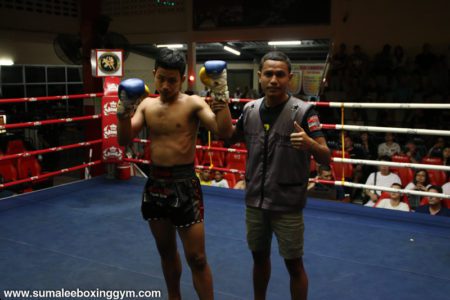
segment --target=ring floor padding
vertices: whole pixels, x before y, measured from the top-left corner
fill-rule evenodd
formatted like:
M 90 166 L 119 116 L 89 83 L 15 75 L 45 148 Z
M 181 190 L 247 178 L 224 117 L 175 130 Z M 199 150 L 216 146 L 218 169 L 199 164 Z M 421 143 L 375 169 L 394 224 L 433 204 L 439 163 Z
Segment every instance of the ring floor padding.
M 98 177 L 93 179 L 60 186 L 0 200 L 0 299 L 4 290 L 98 289 L 107 290 L 161 290 L 165 300 L 167 295 L 158 254 L 147 224 L 140 216 L 140 197 L 145 182 L 143 178 L 132 178 L 129 182 Z M 304 212 L 306 228 L 304 262 L 309 278 L 309 300 L 353 300 L 449 299 L 450 291 L 450 218 L 438 217 L 371 208 L 347 203 L 310 199 Z M 244 192 L 204 186 L 207 258 L 213 271 L 215 299 L 252 299 L 251 256 L 245 241 Z M 272 270 L 267 299 L 290 300 L 288 275 L 274 239 L 272 254 Z M 190 273 L 182 254 L 183 272 L 181 282 L 183 299 L 197 299 Z

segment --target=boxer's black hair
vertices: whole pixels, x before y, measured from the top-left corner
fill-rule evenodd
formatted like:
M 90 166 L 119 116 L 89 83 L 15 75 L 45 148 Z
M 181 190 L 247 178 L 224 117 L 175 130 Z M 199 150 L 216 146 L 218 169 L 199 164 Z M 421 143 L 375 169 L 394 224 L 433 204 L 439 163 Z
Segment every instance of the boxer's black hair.
M 292 69 L 291 61 L 288 56 L 284 53 L 280 51 L 271 51 L 264 55 L 261 59 L 259 67 L 259 71 L 261 71 L 263 67 L 264 62 L 268 60 L 272 60 L 284 62 L 288 65 L 288 70 L 290 74 L 291 72 L 291 67 Z
M 157 56 L 155 61 L 155 65 L 154 69 L 156 70 L 160 67 L 166 69 L 178 70 L 181 76 L 183 76 L 185 72 L 186 68 L 186 61 L 185 57 L 183 53 L 176 50 L 171 49 L 167 48 L 162 48 L 159 52 Z

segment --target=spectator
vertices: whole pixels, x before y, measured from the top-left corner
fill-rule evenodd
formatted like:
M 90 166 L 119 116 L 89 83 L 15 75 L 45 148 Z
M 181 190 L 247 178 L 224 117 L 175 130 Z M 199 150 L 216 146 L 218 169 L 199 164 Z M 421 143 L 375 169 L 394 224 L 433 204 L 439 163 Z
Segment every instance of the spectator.
M 376 203 L 375 207 L 380 208 L 395 210 L 404 211 L 410 211 L 409 205 L 403 202 L 402 203 L 401 197 L 402 199 L 402 194 L 399 192 L 390 192 L 390 198 L 385 198 Z M 398 183 L 393 183 L 390 187 L 397 189 L 401 189 L 401 185 Z
M 420 163 L 424 154 L 419 150 L 415 141 L 413 140 L 409 140 L 405 145 L 404 150 L 404 154 L 409 157 L 410 161 L 413 163 Z
M 446 194 L 450 195 L 450 182 L 445 183 L 442 187 L 444 195 L 445 194 Z
M 375 74 L 387 76 L 391 74 L 391 70 L 393 69 L 393 57 L 391 53 L 391 49 L 392 49 L 391 45 L 387 44 L 386 43 L 383 47 L 382 51 L 376 54 L 374 58 L 373 65 L 373 70 Z
M 342 43 L 339 48 L 338 52 L 333 55 L 331 60 L 330 75 L 330 89 L 337 91 L 343 91 L 344 79 L 345 72 L 346 70 L 348 57 L 346 44 Z
M 415 61 L 415 63 L 420 73 L 424 74 L 428 73 L 428 72 L 434 64 L 437 59 L 436 55 L 432 53 L 431 49 L 431 45 L 427 43 L 425 43 L 422 48 L 422 52 L 416 56 Z
M 443 157 L 443 150 L 445 146 L 445 139 L 442 137 L 438 137 L 436 140 L 435 144 L 429 149 L 428 154 L 429 157 Z
M 424 169 L 418 169 L 420 170 L 416 170 L 414 177 L 412 182 L 411 182 L 406 185 L 405 189 L 409 190 L 426 191 L 429 187 L 430 185 L 427 171 Z M 415 209 L 419 206 L 421 198 L 421 196 L 415 195 L 410 195 L 408 196 L 411 209 Z
M 393 55 L 393 70 L 396 72 L 401 72 L 406 71 L 407 64 L 407 60 L 408 60 L 404 52 L 404 50 L 402 46 L 397 46 L 394 48 Z
M 242 95 L 240 88 L 241 87 L 236 87 L 235 91 L 233 95 L 233 98 L 240 99 Z
M 308 192 L 308 196 L 332 200 L 343 200 L 345 197 L 344 191 L 341 186 L 329 185 L 317 182 L 310 181 L 307 188 Z M 330 181 L 334 180 L 331 169 L 330 165 L 320 165 L 318 168 L 318 175 L 316 179 L 328 180 Z
M 224 179 L 223 174 L 221 171 L 216 170 L 214 176 L 214 180 L 211 181 L 211 186 L 221 187 L 225 188 L 229 188 L 228 180 Z
M 240 174 L 240 179 L 238 180 L 233 188 L 236 189 L 238 189 L 245 190 L 246 184 L 245 178 L 245 174 L 240 173 L 242 174 Z
M 198 175 L 199 175 L 200 183 L 202 185 L 211 185 L 212 181 L 211 183 L 210 173 L 210 169 L 206 168 L 202 169 Z
M 349 155 L 351 159 L 364 159 L 364 152 L 362 148 L 358 146 L 355 146 L 351 137 L 347 135 L 344 139 L 344 144 L 345 150 Z M 361 183 L 363 180 L 363 165 L 359 164 L 353 164 L 353 174 L 352 181 L 355 183 Z M 356 189 L 351 189 L 351 198 L 354 199 L 356 198 L 356 195 L 359 191 L 359 189 L 354 188 Z
M 348 67 L 349 75 L 352 77 L 357 77 L 361 79 L 367 74 L 367 70 L 369 63 L 369 57 L 362 51 L 360 46 L 356 44 L 353 48 L 353 53 L 349 56 L 348 61 Z
M 355 159 L 363 159 L 364 157 L 364 152 L 362 148 L 359 144 L 355 145 L 351 136 L 347 135 L 344 139 L 344 145 L 345 151 L 349 154 L 350 158 Z
M 373 138 L 368 132 L 361 132 L 360 137 L 360 143 L 363 153 L 365 159 L 374 160 L 378 158 L 377 145 L 374 143 Z
M 367 115 L 361 110 L 353 109 L 351 112 L 351 116 L 349 122 L 349 124 L 356 125 L 364 126 L 366 123 L 367 119 Z
M 245 180 L 240 180 L 235 184 L 234 189 L 238 189 L 245 190 L 245 185 L 246 187 Z
M 381 52 L 375 55 L 373 63 L 373 67 L 372 71 L 375 76 L 378 88 L 385 95 L 389 86 L 390 81 L 390 77 L 392 73 L 393 63 L 391 52 L 391 45 L 385 44 Z
M 405 124 L 409 127 L 412 128 L 427 128 L 429 121 L 425 113 L 424 109 L 418 109 L 414 110 L 405 116 L 403 122 Z
M 437 197 L 428 197 L 428 204 L 421 206 L 419 206 L 416 210 L 417 213 L 421 213 L 433 215 L 444 216 L 450 217 L 450 210 L 443 206 L 441 202 L 443 198 Z M 441 187 L 439 186 L 433 185 L 428 188 L 428 192 L 435 193 L 442 193 L 443 191 Z
M 391 187 L 393 183 L 397 183 L 401 185 L 401 181 L 400 177 L 396 174 L 390 172 L 389 166 L 383 165 L 378 166 L 379 171 L 371 173 L 368 178 L 365 184 L 370 185 L 384 187 Z M 378 199 L 382 191 L 376 190 L 365 189 L 364 192 L 368 201 L 364 204 L 367 206 L 374 206 Z M 390 161 L 390 157 L 384 156 L 379 159 L 381 163 L 384 161 Z
M 360 146 L 363 152 L 363 158 L 367 160 L 376 160 L 378 157 L 377 150 L 377 146 L 373 140 L 373 136 L 369 135 L 369 133 L 367 132 L 361 132 L 360 137 Z M 363 165 L 362 168 L 362 178 L 364 179 L 368 178 L 369 175 L 376 170 L 376 167 L 369 165 Z
M 389 132 L 385 132 L 385 142 L 378 145 L 378 155 L 379 157 L 386 156 L 391 157 L 392 155 L 400 153 L 401 151 L 399 144 L 394 141 L 394 137 L 393 133 Z

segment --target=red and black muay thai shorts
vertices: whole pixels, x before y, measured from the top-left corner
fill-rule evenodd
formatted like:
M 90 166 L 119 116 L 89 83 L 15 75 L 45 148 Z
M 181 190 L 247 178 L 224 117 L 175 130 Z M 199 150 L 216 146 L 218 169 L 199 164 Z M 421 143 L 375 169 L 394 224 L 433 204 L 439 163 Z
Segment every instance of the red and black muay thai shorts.
M 141 211 L 144 219 L 149 221 L 154 220 L 168 219 L 177 227 L 188 227 L 196 223 L 203 222 L 204 210 L 202 192 L 200 182 L 195 173 L 194 164 L 181 165 L 170 167 L 164 167 L 151 165 L 149 177 L 146 183 L 142 199 Z

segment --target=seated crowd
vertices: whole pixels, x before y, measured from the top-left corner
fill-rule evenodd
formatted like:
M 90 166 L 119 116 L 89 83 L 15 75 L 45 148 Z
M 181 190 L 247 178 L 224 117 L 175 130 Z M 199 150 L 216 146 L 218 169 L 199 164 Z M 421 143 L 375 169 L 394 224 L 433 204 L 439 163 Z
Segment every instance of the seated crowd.
M 380 163 L 377 167 L 365 164 L 348 164 L 333 162 L 328 165 L 319 165 L 312 159 L 309 178 L 330 181 L 341 180 L 344 174 L 345 181 L 375 186 L 438 193 L 450 193 L 450 179 L 449 172 L 426 169 L 416 169 L 383 165 L 383 162 L 392 162 L 450 165 L 450 148 L 444 138 L 438 137 L 427 147 L 426 143 L 418 138 L 408 139 L 405 143 L 397 142 L 395 135 L 391 133 L 385 133 L 383 140 L 364 131 L 358 136 L 346 135 L 344 139 L 344 157 L 353 159 L 376 160 Z M 426 212 L 433 215 L 449 215 L 450 199 L 441 199 L 437 197 L 426 197 L 418 195 L 405 195 L 395 192 L 383 192 L 378 190 L 351 188 L 322 183 L 315 181 L 310 181 L 307 194 L 311 197 L 356 203 L 371 207 L 408 211 Z M 242 173 L 230 173 L 208 169 L 210 161 L 216 167 L 236 170 L 232 164 L 232 158 L 228 163 L 226 158 L 232 152 L 204 150 L 202 155 L 208 154 L 207 158 L 202 160 L 206 165 L 199 173 L 202 184 L 214 186 L 241 189 L 245 189 L 245 178 L 243 174 L 245 170 L 245 153 L 238 154 L 243 162 L 237 169 Z M 328 143 L 333 156 L 342 157 L 341 144 L 331 138 Z M 241 149 L 245 149 L 245 145 L 241 143 L 237 146 Z M 222 155 L 223 161 L 213 157 Z

